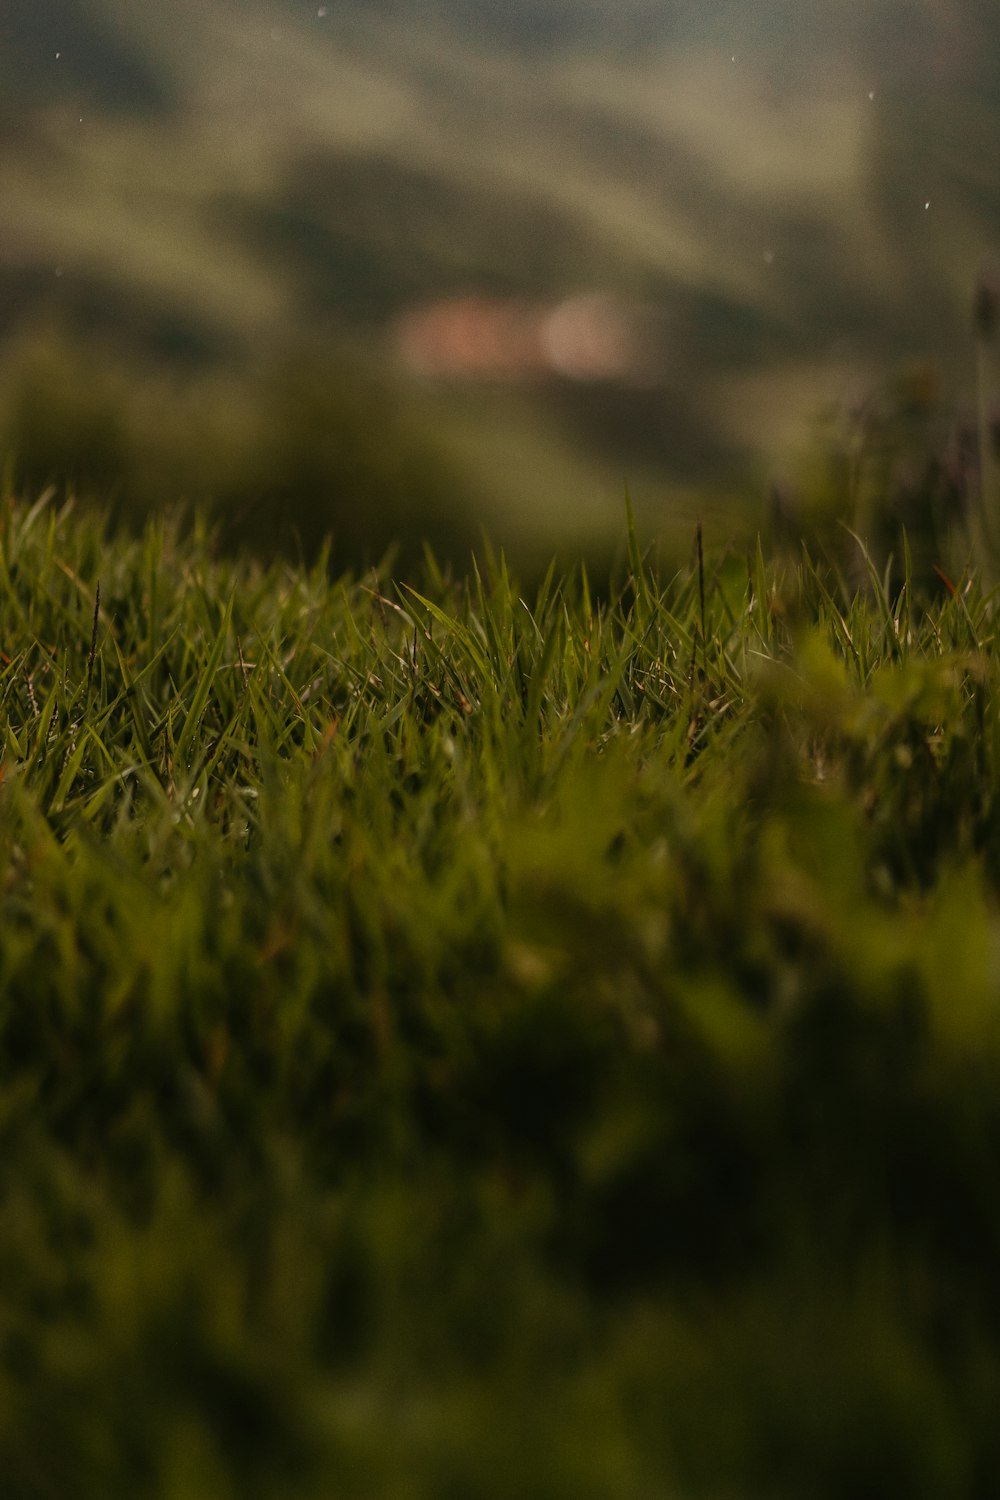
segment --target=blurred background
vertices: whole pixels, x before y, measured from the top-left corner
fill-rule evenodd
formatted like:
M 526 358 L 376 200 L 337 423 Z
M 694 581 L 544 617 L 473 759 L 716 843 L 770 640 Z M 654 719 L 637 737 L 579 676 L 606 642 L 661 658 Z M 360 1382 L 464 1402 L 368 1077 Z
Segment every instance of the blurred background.
M 642 527 L 686 553 L 697 517 L 716 539 L 786 518 L 801 493 L 842 490 L 862 449 L 890 455 L 902 504 L 961 503 L 964 419 L 978 398 L 972 290 L 1000 243 L 1000 61 L 994 0 L 494 0 L 4 0 L 0 9 L 0 451 L 10 487 L 94 496 L 131 517 L 168 502 L 210 507 L 226 537 L 312 556 L 329 531 L 338 564 L 372 562 L 396 538 L 402 566 L 425 535 L 443 557 L 461 558 L 486 530 L 527 572 L 556 547 L 600 559 L 621 535 L 626 484 Z

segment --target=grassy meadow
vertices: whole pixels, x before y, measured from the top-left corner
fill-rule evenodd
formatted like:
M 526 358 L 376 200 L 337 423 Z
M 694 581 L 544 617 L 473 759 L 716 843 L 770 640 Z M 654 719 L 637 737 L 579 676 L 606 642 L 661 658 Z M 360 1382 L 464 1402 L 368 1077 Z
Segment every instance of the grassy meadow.
M 307 5 L 298 0 L 0 0 L 0 1500 L 995 1500 L 1000 1463 L 1000 453 L 997 244 L 1000 72 L 987 0 L 767 0 L 766 4 L 574 0 Z M 533 329 L 530 357 L 487 365 L 407 362 L 405 329 L 455 304 L 478 308 L 480 349 L 498 325 Z M 553 354 L 551 320 L 584 303 L 626 331 L 624 363 Z
M 9 1499 L 327 1500 L 327 1496 L 557 1500 L 992 1496 L 1000 1461 L 1000 1215 L 995 1185 L 1000 1116 L 1000 649 L 997 599 L 976 571 L 920 575 L 901 541 L 896 568 L 770 549 L 692 552 L 679 572 L 659 565 L 623 518 L 619 563 L 598 590 L 580 568 L 554 570 L 526 594 L 488 551 L 458 571 L 428 559 L 407 585 L 381 569 L 339 578 L 326 566 L 232 559 L 206 526 L 153 521 L 138 535 L 113 530 L 93 512 L 7 495 L 0 518 L 0 693 L 0 1473 Z

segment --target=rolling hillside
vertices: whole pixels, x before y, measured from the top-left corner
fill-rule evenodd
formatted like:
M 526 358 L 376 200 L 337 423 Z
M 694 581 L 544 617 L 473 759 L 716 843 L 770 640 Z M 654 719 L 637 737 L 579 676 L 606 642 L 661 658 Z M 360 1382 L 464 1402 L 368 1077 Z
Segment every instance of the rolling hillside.
M 149 376 L 240 391 L 299 350 L 376 368 L 467 477 L 471 502 L 489 522 L 509 515 L 527 475 L 544 474 L 556 532 L 576 518 L 616 517 L 624 479 L 647 510 L 698 489 L 744 500 L 825 403 L 854 398 L 899 364 L 933 356 L 948 386 L 962 390 L 971 369 L 967 307 L 981 260 L 1000 242 L 1000 78 L 984 4 L 943 4 L 797 5 L 699 7 L 573 3 L 488 7 L 466 0 L 370 9 L 367 5 L 183 0 L 141 9 L 115 0 L 61 0 L 43 10 L 12 0 L 0 21 L 0 65 L 13 84 L 1 109 L 0 380 L 9 390 L 30 346 L 53 333 Z M 613 297 L 652 350 L 639 382 L 568 379 L 556 371 L 525 381 L 416 380 L 399 353 L 398 319 L 453 297 L 531 300 L 545 309 L 595 291 Z M 496 453 L 516 451 L 524 460 L 497 466 Z

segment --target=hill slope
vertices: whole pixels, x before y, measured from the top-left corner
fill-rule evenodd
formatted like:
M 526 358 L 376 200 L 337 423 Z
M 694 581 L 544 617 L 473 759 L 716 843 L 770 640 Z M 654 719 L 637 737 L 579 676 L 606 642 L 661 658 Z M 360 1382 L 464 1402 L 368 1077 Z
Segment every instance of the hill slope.
M 643 372 L 648 398 L 605 381 L 596 397 L 559 377 L 520 393 L 444 388 L 422 415 L 469 465 L 515 434 L 567 498 L 558 514 L 613 512 L 626 476 L 645 505 L 692 482 L 746 490 L 750 458 L 784 449 L 823 402 L 854 396 L 898 361 L 933 355 L 955 385 L 968 382 L 968 295 L 981 260 L 1000 240 L 1000 85 L 986 7 L 976 4 L 792 6 L 648 7 L 547 6 L 391 8 L 189 0 L 142 8 L 106 0 L 61 0 L 58 8 L 6 7 L 0 49 L 20 94 L 0 120 L 7 142 L 0 168 L 6 227 L 0 250 L 0 332 L 11 368 L 22 340 L 55 323 L 158 367 L 244 373 L 298 342 L 361 349 L 420 401 L 393 340 L 396 317 L 423 302 L 466 292 L 547 302 L 598 289 L 619 299 L 652 337 L 654 360 Z M 495 463 L 480 464 L 469 493 L 502 509 L 517 499 Z

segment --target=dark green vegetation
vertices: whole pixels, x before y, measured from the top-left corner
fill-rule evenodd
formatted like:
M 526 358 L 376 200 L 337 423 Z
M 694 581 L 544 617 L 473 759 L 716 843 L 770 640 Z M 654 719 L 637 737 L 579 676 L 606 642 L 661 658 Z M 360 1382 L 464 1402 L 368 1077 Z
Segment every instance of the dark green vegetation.
M 599 605 L 580 575 L 552 576 L 524 603 L 499 562 L 451 583 L 429 565 L 420 590 L 214 559 L 209 541 L 156 525 L 135 541 L 107 535 L 94 520 L 9 501 L 0 519 L 4 784 L 0 790 L 0 1475 L 8 1500 L 534 1497 L 539 1500 L 993 1496 L 1000 1465 L 1000 1210 L 996 1190 L 1000 1126 L 1000 654 L 997 599 L 963 577 L 934 604 L 869 574 L 855 594 L 812 565 L 730 556 L 663 577 L 631 540 L 615 587 Z

